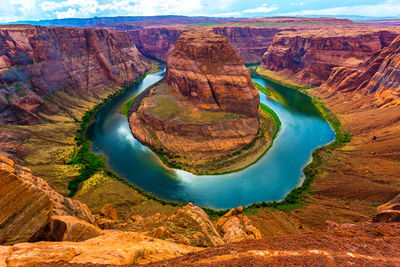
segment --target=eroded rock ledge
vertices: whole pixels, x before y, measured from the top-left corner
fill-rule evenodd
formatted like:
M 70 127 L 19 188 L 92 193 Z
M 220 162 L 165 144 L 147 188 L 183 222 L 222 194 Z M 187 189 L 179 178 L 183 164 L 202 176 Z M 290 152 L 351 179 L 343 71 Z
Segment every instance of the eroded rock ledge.
M 239 160 L 233 160 L 230 156 L 247 147 L 258 138 L 262 138 L 262 144 L 249 153 L 254 157 L 254 162 L 271 144 L 272 137 L 276 130 L 276 126 L 272 117 L 265 113 L 262 122 L 259 110 L 259 94 L 251 80 L 250 74 L 235 50 L 229 45 L 227 38 L 210 32 L 189 31 L 182 34 L 167 61 L 167 74 L 165 80 L 147 92 L 148 96 L 144 98 L 139 96 L 133 106 L 129 121 L 132 132 L 138 140 L 164 156 L 165 161 L 174 167 L 179 167 L 199 174 L 223 172 L 243 168 L 253 162 L 249 162 L 233 167 Z M 219 167 L 213 166 L 211 170 L 207 170 L 210 160 L 223 159 Z M 260 131 L 260 121 L 262 126 Z

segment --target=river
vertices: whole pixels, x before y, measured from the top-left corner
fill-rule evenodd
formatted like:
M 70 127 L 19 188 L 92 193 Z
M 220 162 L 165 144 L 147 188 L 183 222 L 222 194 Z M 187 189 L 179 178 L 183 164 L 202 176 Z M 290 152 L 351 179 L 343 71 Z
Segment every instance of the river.
M 197 205 L 219 209 L 224 209 L 236 207 L 240 205 L 245 206 L 257 202 L 282 200 L 292 189 L 300 185 L 304 178 L 303 169 L 311 159 L 312 151 L 319 147 L 327 144 L 334 140 L 335 134 L 331 127 L 322 117 L 309 96 L 304 95 L 296 90 L 272 83 L 260 77 L 252 77 L 254 81 L 266 87 L 271 93 L 271 97 L 267 97 L 260 92 L 260 100 L 276 112 L 282 123 L 281 129 L 269 151 L 256 163 L 241 171 L 225 175 L 197 176 L 185 171 L 166 168 L 152 151 L 138 142 L 131 133 L 126 117 L 120 113 L 120 108 L 125 102 L 165 76 L 165 67 L 156 73 L 150 74 L 137 85 L 129 89 L 123 94 L 115 98 L 98 112 L 93 123 L 89 128 L 87 133 L 88 137 L 93 143 L 92 149 L 94 153 L 104 155 L 107 159 L 110 169 L 128 180 L 133 184 L 162 199 L 187 202 L 191 202 Z

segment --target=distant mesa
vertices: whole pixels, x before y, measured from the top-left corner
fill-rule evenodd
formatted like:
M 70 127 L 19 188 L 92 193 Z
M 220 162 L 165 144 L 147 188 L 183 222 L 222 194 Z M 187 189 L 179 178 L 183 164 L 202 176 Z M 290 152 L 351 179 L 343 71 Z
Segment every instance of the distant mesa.
M 147 90 L 136 98 L 131 108 L 129 121 L 132 132 L 138 140 L 163 156 L 161 157 L 168 165 L 185 169 L 195 173 L 212 173 L 222 171 L 230 171 L 238 167 L 236 163 L 227 163 L 221 158 L 239 151 L 248 146 L 259 136 L 260 121 L 259 117 L 259 94 L 252 81 L 249 72 L 236 52 L 229 44 L 226 37 L 217 35 L 210 31 L 189 31 L 182 34 L 176 44 L 175 48 L 167 59 L 167 74 L 165 80 L 154 87 Z M 206 165 L 209 161 L 217 158 L 222 160 L 219 167 L 213 166 L 211 171 Z M 272 139 L 267 135 L 269 144 Z

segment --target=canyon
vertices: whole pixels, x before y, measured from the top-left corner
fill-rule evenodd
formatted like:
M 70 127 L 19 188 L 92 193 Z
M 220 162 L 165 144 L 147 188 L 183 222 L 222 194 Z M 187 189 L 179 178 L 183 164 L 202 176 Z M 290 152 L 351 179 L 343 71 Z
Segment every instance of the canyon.
M 107 88 L 109 94 L 113 93 L 116 89 L 134 82 L 136 78 L 150 69 L 151 62 L 140 54 L 126 33 L 118 32 L 110 32 L 103 30 L 68 28 L 49 28 L 38 26 L 1 26 L 0 31 L 1 44 L 0 73 L 0 119 L 3 124 L 29 124 L 36 123 L 46 120 L 54 121 L 50 116 L 61 113 L 66 113 L 72 120 L 83 115 L 73 114 L 69 110 L 71 105 L 79 105 L 79 103 L 74 103 L 73 98 L 104 98 L 104 93 L 99 92 Z
M 259 131 L 259 94 L 251 80 L 249 71 L 243 64 L 237 53 L 229 44 L 226 37 L 203 31 L 190 31 L 181 35 L 167 61 L 167 72 L 165 80 L 150 90 L 137 97 L 133 104 L 129 120 L 131 129 L 136 138 L 142 143 L 151 147 L 158 152 L 165 155 L 178 164 L 189 165 L 190 170 L 196 170 L 201 164 L 206 166 L 217 159 L 234 153 L 244 148 L 254 141 Z M 273 133 L 261 138 L 266 140 L 265 146 L 269 146 Z M 270 116 L 264 122 L 273 126 L 274 122 Z
M 0 150 L 5 156 L 0 156 L 0 265 L 11 266 L 35 264 L 151 264 L 156 266 L 197 265 L 284 265 L 297 264 L 350 265 L 399 265 L 399 218 L 400 104 L 398 74 L 400 39 L 396 37 L 400 31 L 394 27 L 360 25 L 347 20 L 303 18 L 279 18 L 226 21 L 211 21 L 217 25 L 172 25 L 178 18 L 172 18 L 170 22 L 161 21 L 160 26 L 148 21 L 135 23 L 81 22 L 93 28 L 76 28 L 9 25 L 0 27 Z M 351 135 L 351 141 L 335 149 L 320 150 L 313 158 L 321 159 L 309 191 L 302 195 L 298 204 L 282 208 L 258 207 L 250 209 L 239 207 L 224 214 L 209 216 L 210 212 L 192 204 L 177 205 L 153 199 L 102 169 L 80 184 L 75 196 L 68 198 L 70 182 L 81 174 L 81 165 L 70 164 L 71 158 L 80 148 L 74 139 L 83 114 L 154 68 L 155 63 L 141 54 L 167 61 L 167 77 L 134 101 L 130 111 L 131 129 L 142 142 L 157 147 L 153 133 L 171 151 L 206 157 L 212 148 L 214 155 L 228 155 L 253 141 L 261 124 L 256 92 L 244 63 L 262 62 L 259 73 L 279 82 L 313 89 L 298 89 L 324 103 L 324 109 L 335 113 L 342 124 L 341 129 Z M 208 120 L 201 127 L 196 123 L 187 123 L 187 116 L 182 115 L 177 123 L 171 112 L 186 114 L 165 103 L 175 102 L 176 106 L 205 115 Z M 269 138 L 277 131 L 270 124 L 265 130 Z M 181 167 L 180 157 L 172 158 L 175 167 Z M 208 140 L 217 136 L 225 140 L 204 142 L 205 135 Z M 172 133 L 183 133 L 191 138 L 181 139 Z M 145 125 L 151 125 L 152 131 L 139 132 Z M 191 31 L 203 29 L 205 36 Z M 262 147 L 269 146 L 270 141 L 265 141 Z
M 400 32 L 396 29 L 378 29 L 370 28 L 368 29 L 359 28 L 340 30 L 331 29 L 329 30 L 312 30 L 301 32 L 291 32 L 287 31 L 277 34 L 268 50 L 263 56 L 260 67 L 275 72 L 276 74 L 293 81 L 303 86 L 318 86 L 328 79 L 331 72 L 334 67 L 356 67 L 365 60 L 381 49 L 388 46 Z

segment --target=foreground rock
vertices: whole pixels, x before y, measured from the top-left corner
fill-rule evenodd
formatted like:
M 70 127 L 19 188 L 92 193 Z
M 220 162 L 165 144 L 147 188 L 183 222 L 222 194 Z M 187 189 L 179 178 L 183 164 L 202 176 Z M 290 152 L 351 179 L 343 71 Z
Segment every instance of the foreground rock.
M 20 25 L 0 26 L 0 37 L 2 41 L 0 45 L 0 123 L 15 124 L 30 124 L 47 119 L 46 115 L 59 113 L 69 109 L 70 102 L 73 97 L 98 97 L 105 88 L 119 87 L 133 82 L 139 75 L 143 75 L 150 67 L 150 62 L 140 54 L 127 34 L 120 32 L 111 32 L 103 30 L 76 28 L 47 27 Z M 110 88 L 109 95 L 113 92 Z
M 74 216 L 73 218 L 65 217 L 59 217 L 59 221 L 64 221 L 65 227 L 52 227 L 54 231 L 65 233 L 73 233 L 69 229 L 77 229 L 77 225 L 88 224 L 94 222 L 94 218 L 87 206 L 78 201 L 64 197 L 56 192 L 42 179 L 32 175 L 29 169 L 19 166 L 6 157 L 0 156 L 0 196 L 0 226 L 0 244 L 13 244 L 26 241 L 33 241 L 46 239 L 49 224 L 54 216 Z M 92 237 L 97 235 L 86 235 L 87 238 Z M 78 237 L 72 239 L 79 240 L 83 239 Z
M 376 222 L 400 222 L 400 195 L 397 196 L 397 197 L 385 204 L 378 207 L 377 211 L 378 211 L 377 215 L 374 217 L 373 221 Z
M 5 247 L 0 247 L 0 265 L 3 261 L 9 266 L 30 266 L 36 264 L 50 263 L 57 264 L 73 263 L 108 264 L 120 265 L 136 263 L 145 263 L 177 257 L 190 252 L 199 251 L 199 248 L 177 244 L 170 242 L 145 236 L 140 233 L 116 231 L 108 231 L 106 234 L 83 242 L 53 242 L 21 243 L 13 246 Z
M 167 62 L 167 73 L 165 81 L 150 90 L 138 97 L 132 107 L 129 121 L 132 132 L 140 142 L 151 147 L 160 153 L 165 154 L 173 161 L 179 162 L 180 158 L 187 158 L 194 165 L 204 164 L 208 160 L 233 153 L 249 145 L 256 137 L 259 127 L 258 115 L 259 103 L 259 94 L 252 82 L 249 72 L 225 37 L 208 32 L 193 31 L 182 34 Z
M 264 55 L 262 60 L 261 67 L 279 73 L 279 75 L 305 86 L 317 86 L 327 80 L 331 72 L 334 67 L 355 67 L 379 50 L 387 46 L 396 38 L 400 31 L 396 30 L 355 28 L 351 29 L 339 29 L 333 30 L 312 30 L 300 32 L 292 32 L 288 31 L 282 32 L 276 35 L 273 42 L 268 50 Z
M 246 239 L 261 239 L 261 234 L 259 230 L 253 226 L 251 222 L 247 216 L 243 214 L 243 207 L 239 207 L 231 210 L 226 214 L 217 220 L 217 229 L 219 229 L 223 236 L 223 240 L 228 243 L 240 241 Z
M 257 240 L 250 240 L 229 244 L 222 247 L 211 248 L 177 258 L 161 262 L 155 262 L 149 266 L 266 266 L 347 266 L 351 265 L 360 266 L 396 266 L 400 264 L 400 249 L 398 245 L 400 241 L 400 224 L 381 224 L 368 223 L 359 225 L 330 228 L 323 231 L 277 237 Z

